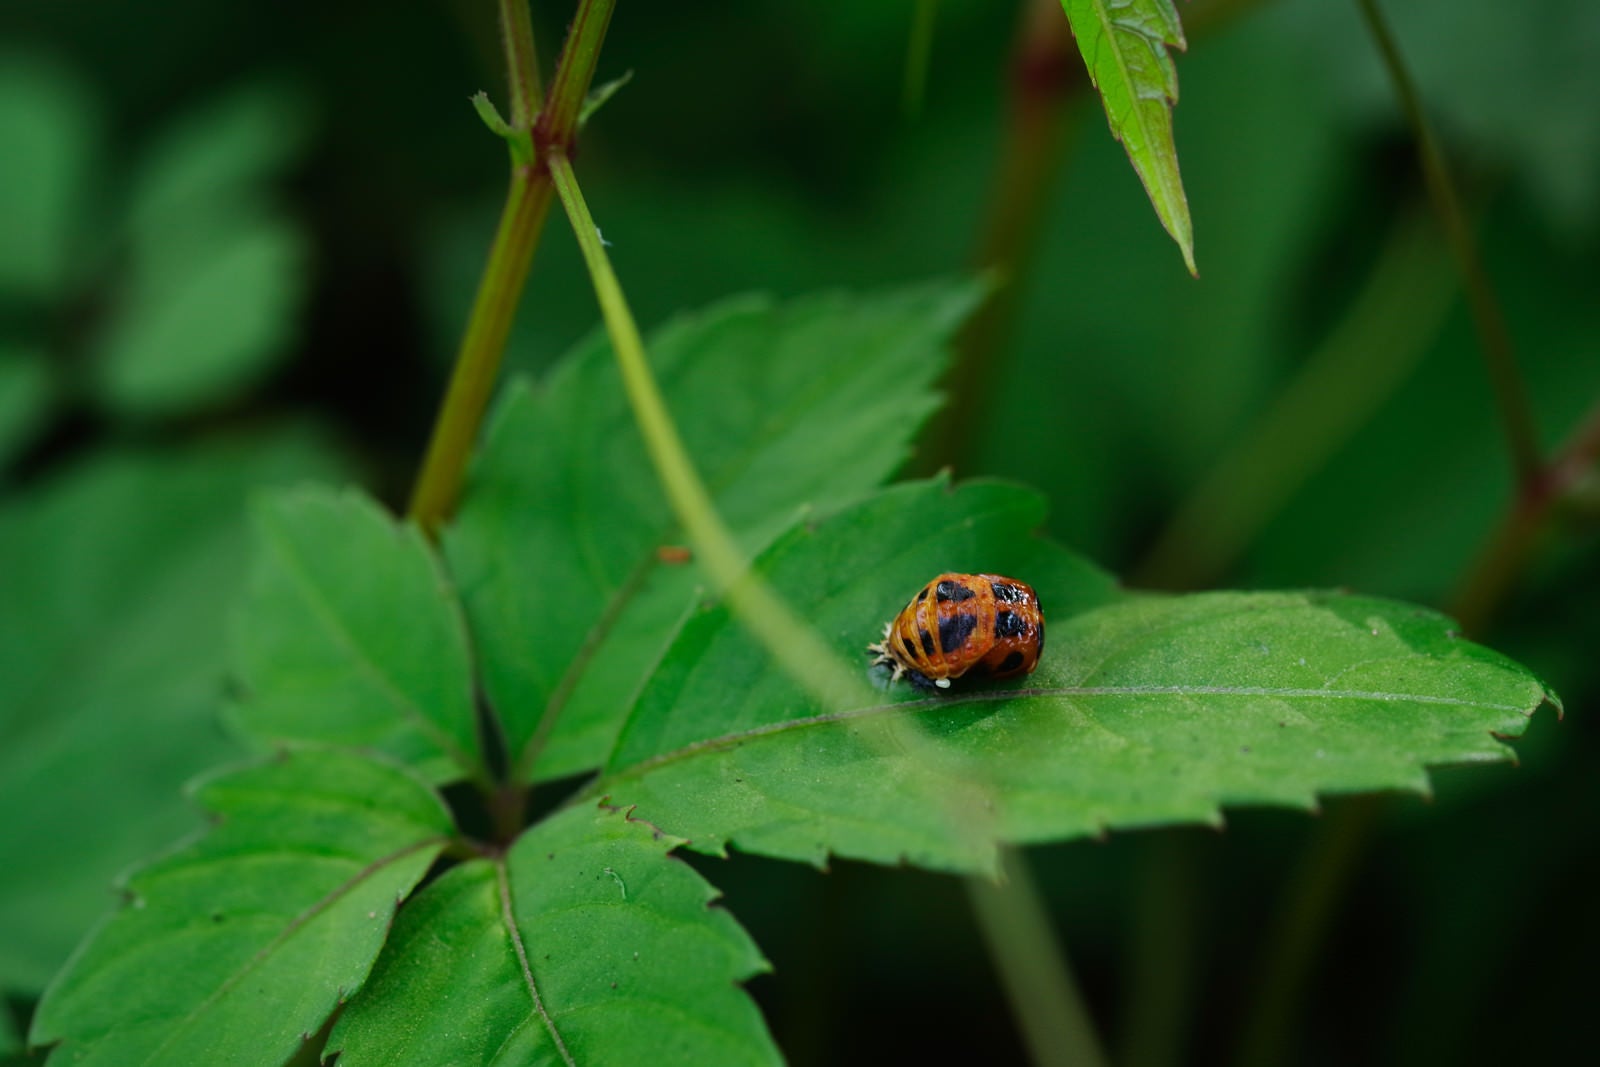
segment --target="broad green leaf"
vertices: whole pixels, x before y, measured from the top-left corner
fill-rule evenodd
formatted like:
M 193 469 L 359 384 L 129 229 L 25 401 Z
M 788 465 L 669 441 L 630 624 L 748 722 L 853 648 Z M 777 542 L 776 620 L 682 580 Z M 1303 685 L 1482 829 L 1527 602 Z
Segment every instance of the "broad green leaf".
M 1191 275 L 1195 273 L 1192 224 L 1179 170 L 1173 134 L 1171 107 L 1178 98 L 1177 75 L 1167 46 L 1187 47 L 1173 0 L 1061 0 L 1092 81 L 1100 93 L 1113 136 L 1124 145 L 1162 223 L 1179 246 Z
M 1502 737 L 1516 736 L 1549 692 L 1518 665 L 1460 638 L 1446 619 L 1427 610 L 1383 600 L 1310 592 L 1107 597 L 1098 575 L 1047 542 L 1026 540 L 1022 517 L 1038 507 L 1031 495 L 995 486 L 967 486 L 952 493 L 935 483 L 899 487 L 777 543 L 758 563 L 768 582 L 844 656 L 866 663 L 860 651 L 922 579 L 947 568 L 997 570 L 1034 583 L 1050 621 L 1045 658 L 1029 678 L 926 698 L 901 685 L 870 706 L 823 710 L 768 666 L 765 655 L 721 607 L 705 608 L 686 624 L 640 700 L 605 774 L 590 790 L 711 852 L 725 846 L 821 864 L 828 854 L 957 870 L 989 869 L 994 843 L 1057 840 L 1122 828 L 1186 822 L 1218 823 L 1223 805 L 1316 806 L 1318 794 L 1393 789 L 1427 791 L 1426 766 L 1507 759 Z M 1013 521 L 965 526 L 960 517 L 1001 513 L 1009 496 Z
M 0 988 L 37 993 L 59 968 L 74 944 L 111 899 L 108 887 L 117 873 L 197 824 L 178 794 L 183 781 L 237 752 L 216 724 L 216 704 L 224 684 L 224 624 L 229 601 L 241 586 L 248 554 L 243 502 L 254 487 L 332 472 L 335 466 L 306 434 L 282 435 L 248 441 L 208 443 L 204 452 L 103 455 L 9 500 L 0 514 L 0 665 L 0 811 L 27 814 L 0 823 Z
M 445 536 L 446 557 L 462 592 L 490 698 L 500 718 L 514 759 L 542 746 L 531 776 L 549 778 L 592 768 L 605 756 L 623 713 L 698 594 L 700 571 L 660 553 L 681 541 L 627 408 L 608 344 L 600 337 L 581 347 L 538 388 L 515 382 L 499 405 L 456 524 Z M 930 385 L 946 365 L 942 346 L 981 294 L 979 286 L 940 284 L 866 297 L 818 296 L 780 305 L 747 297 L 674 322 L 654 334 L 649 348 L 670 406 L 722 513 L 748 549 L 757 550 L 792 522 L 803 505 L 829 506 L 883 480 L 906 458 L 909 438 L 937 402 Z
M 44 357 L 41 353 L 0 345 L 0 471 L 25 447 L 48 418 L 54 397 L 53 385 Z
M 196 801 L 218 820 L 207 834 L 133 873 L 126 882 L 127 903 L 90 936 L 42 1000 L 29 1037 L 34 1044 L 60 1043 L 51 1060 L 110 1065 L 283 1063 L 364 980 L 384 941 L 396 905 L 422 877 L 452 831 L 450 817 L 435 793 L 400 768 L 336 750 L 305 750 L 203 780 L 196 788 Z
M 138 416 L 168 415 L 228 399 L 254 384 L 289 347 L 305 292 L 307 244 L 299 230 L 278 216 L 266 215 L 254 219 L 208 220 L 204 233 L 166 231 L 149 239 L 170 242 L 171 248 L 135 257 L 135 275 L 97 346 L 94 382 L 102 403 L 115 410 Z
M 5 163 L 0 166 L 0 219 L 4 219 L 4 238 L 0 242 L 0 291 L 42 301 L 60 296 L 70 270 L 74 227 L 82 226 L 99 127 L 95 106 L 80 80 L 63 70 L 30 56 L 12 55 L 0 57 L 0 145 L 4 146 Z
M 712 905 L 717 893 L 688 866 L 667 855 L 682 842 L 618 809 L 583 805 L 565 810 L 527 831 L 502 860 L 474 860 L 449 871 L 406 905 L 367 986 L 347 1007 L 328 1042 L 344 1066 L 574 1063 L 583 1064 L 774 1064 L 782 1062 L 757 1010 L 736 984 L 769 968 L 731 914 Z
M 245 691 L 232 712 L 248 734 L 265 741 L 298 740 L 376 749 L 413 767 L 434 783 L 464 778 L 488 779 L 477 737 L 472 675 L 465 629 L 455 597 L 424 538 L 414 525 L 393 520 L 375 503 L 357 493 L 303 488 L 263 498 L 254 509 L 257 551 L 246 596 L 237 617 L 233 642 L 235 671 Z

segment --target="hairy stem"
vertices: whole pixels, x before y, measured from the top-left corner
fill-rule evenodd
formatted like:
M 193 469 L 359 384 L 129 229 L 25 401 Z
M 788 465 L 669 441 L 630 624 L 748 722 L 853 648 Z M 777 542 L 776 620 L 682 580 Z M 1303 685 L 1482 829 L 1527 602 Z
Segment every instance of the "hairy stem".
M 470 455 L 502 361 L 505 346 L 552 199 L 550 177 L 542 156 L 553 147 L 568 155 L 615 0 L 587 0 L 580 4 L 557 66 L 548 100 L 541 97 L 535 44 L 526 0 L 500 0 L 500 18 L 511 95 L 510 148 L 512 163 L 510 188 L 441 408 L 408 506 L 408 515 L 432 537 L 455 508 Z
M 1517 484 L 1525 488 L 1538 476 L 1541 452 L 1526 389 L 1499 303 L 1486 272 L 1474 233 L 1465 215 L 1456 185 L 1403 57 L 1376 0 L 1356 0 L 1392 82 L 1401 107 L 1412 130 L 1429 195 L 1441 219 L 1463 279 L 1474 324 L 1499 413 Z
M 508 336 L 551 201 L 551 187 L 534 164 L 520 164 L 513 167 L 508 195 L 461 343 L 446 394 L 409 504 L 408 515 L 432 536 L 453 511 L 482 418 L 498 374 Z
M 538 62 L 527 0 L 499 0 L 500 25 L 511 97 L 510 126 L 518 131 L 529 130 L 542 105 L 542 93 Z

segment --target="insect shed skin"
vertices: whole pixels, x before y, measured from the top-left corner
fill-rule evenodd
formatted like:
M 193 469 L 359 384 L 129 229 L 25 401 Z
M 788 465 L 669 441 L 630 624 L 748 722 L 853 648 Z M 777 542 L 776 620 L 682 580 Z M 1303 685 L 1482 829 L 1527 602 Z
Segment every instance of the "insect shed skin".
M 875 656 L 873 664 L 891 667 L 891 683 L 904 675 L 915 688 L 933 691 L 948 690 L 953 680 L 969 673 L 1004 679 L 1030 674 L 1036 667 L 1044 649 L 1045 621 L 1036 593 L 1028 584 L 1002 575 L 950 573 L 935 576 L 885 628 L 883 641 L 868 646 L 867 651 Z

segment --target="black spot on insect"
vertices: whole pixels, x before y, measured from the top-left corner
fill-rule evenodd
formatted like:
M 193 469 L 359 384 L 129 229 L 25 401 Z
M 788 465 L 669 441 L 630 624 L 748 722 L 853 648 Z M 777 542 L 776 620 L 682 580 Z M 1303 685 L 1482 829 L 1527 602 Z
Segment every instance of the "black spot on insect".
M 1045 631 L 1045 624 L 1042 615 L 1038 620 L 1035 628 L 1037 647 L 1038 652 L 1042 655 L 1044 649 Z
M 1027 622 L 1020 616 L 1010 611 L 999 611 L 996 617 L 995 633 L 997 638 L 1019 637 L 1025 635 L 1028 629 Z
M 1014 650 L 1000 663 L 998 670 L 999 673 L 1005 673 L 1016 669 L 1021 666 L 1024 656 L 1022 652 Z
M 1015 603 L 1024 601 L 1026 597 L 1025 591 L 1016 586 L 1005 583 L 991 583 L 991 588 L 997 601 L 1008 603 Z
M 918 629 L 919 637 L 922 649 L 925 655 L 932 656 L 935 651 L 934 639 L 929 631 L 925 629 Z
M 941 619 L 939 626 L 940 644 L 947 655 L 962 647 L 978 624 L 977 616 L 965 614 L 956 614 Z
M 929 590 L 926 586 L 918 594 L 915 599 L 915 602 L 920 603 L 926 600 Z
M 936 597 L 939 602 L 947 602 L 951 601 L 960 602 L 971 599 L 977 595 L 974 591 L 954 581 L 945 580 L 938 583 L 936 589 Z

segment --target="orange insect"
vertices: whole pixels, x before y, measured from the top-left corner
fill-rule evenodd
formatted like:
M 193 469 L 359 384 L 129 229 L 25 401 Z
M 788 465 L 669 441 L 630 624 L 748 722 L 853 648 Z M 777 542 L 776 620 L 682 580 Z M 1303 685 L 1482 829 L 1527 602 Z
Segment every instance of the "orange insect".
M 1036 667 L 1044 647 L 1044 617 L 1034 590 L 1025 583 L 1000 575 L 944 573 L 931 580 L 885 628 L 883 641 L 868 646 L 867 651 L 875 656 L 873 664 L 892 667 L 891 683 L 904 675 L 918 689 L 948 689 L 954 679 L 973 671 L 1001 679 L 1030 674 Z

